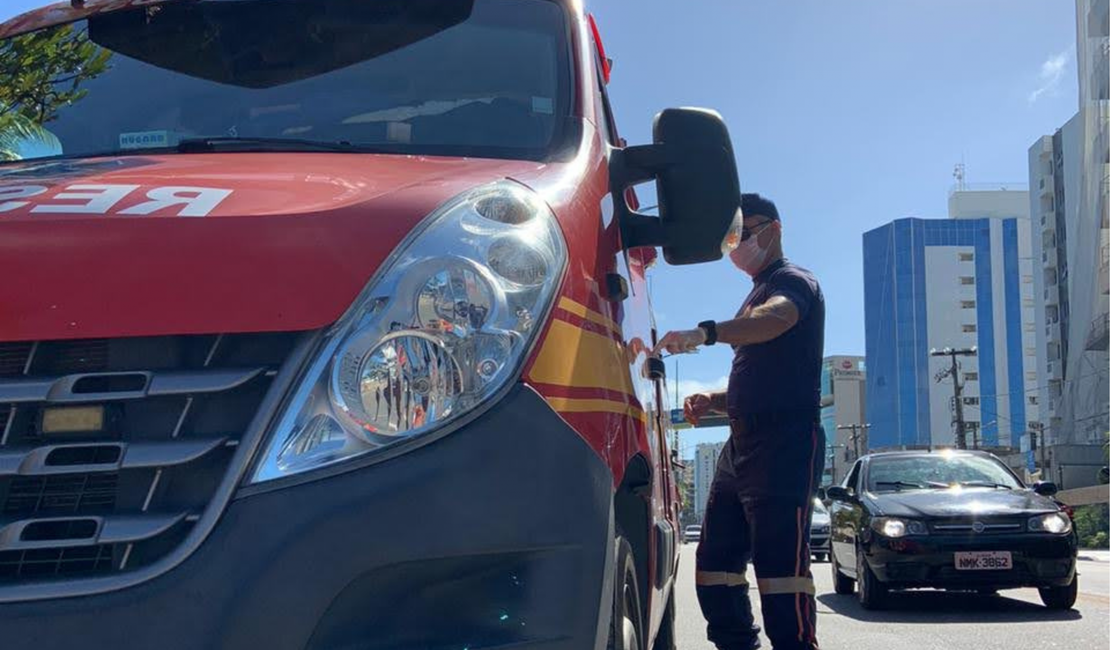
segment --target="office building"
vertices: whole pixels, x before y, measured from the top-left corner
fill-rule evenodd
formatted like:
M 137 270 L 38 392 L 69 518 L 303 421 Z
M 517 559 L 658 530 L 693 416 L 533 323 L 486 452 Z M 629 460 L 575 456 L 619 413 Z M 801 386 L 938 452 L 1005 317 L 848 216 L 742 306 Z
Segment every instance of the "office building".
M 694 491 L 695 497 L 694 510 L 699 522 L 704 514 L 718 459 L 724 447 L 725 441 L 714 443 L 701 443 L 697 445 L 695 453 L 694 474 Z
M 977 356 L 960 357 L 963 407 L 968 443 L 990 448 L 1017 447 L 1031 424 L 1039 423 L 1036 364 L 1037 354 L 1033 265 L 1028 191 L 1021 189 L 973 189 L 960 185 L 949 196 L 949 219 L 901 218 L 863 235 L 867 387 L 868 449 L 942 446 L 955 444 L 955 411 L 953 378 L 940 375 L 951 364 L 948 358 L 930 356 L 930 349 L 977 347 Z
M 863 356 L 829 356 L 824 359 L 821 377 L 821 422 L 826 438 L 826 457 L 822 485 L 838 484 L 859 454 L 867 449 L 866 429 L 861 426 L 854 430 L 837 428 L 866 424 L 865 380 L 866 364 Z

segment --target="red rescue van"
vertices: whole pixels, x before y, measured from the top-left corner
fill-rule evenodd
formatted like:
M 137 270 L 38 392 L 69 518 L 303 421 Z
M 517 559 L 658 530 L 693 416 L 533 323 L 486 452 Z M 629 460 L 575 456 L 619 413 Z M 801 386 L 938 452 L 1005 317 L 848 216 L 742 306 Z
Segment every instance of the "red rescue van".
M 644 276 L 660 253 L 672 265 L 713 261 L 737 243 L 739 187 L 730 139 L 718 114 L 702 109 L 668 109 L 656 116 L 653 144 L 626 147 L 617 133 L 605 90 L 610 67 L 595 24 L 574 0 L 76 0 L 35 11 L 0 25 L 0 646 L 5 648 L 498 649 L 672 649 L 678 513 L 662 362 L 649 356 L 657 335 Z M 632 187 L 654 181 L 658 214 L 640 212 Z

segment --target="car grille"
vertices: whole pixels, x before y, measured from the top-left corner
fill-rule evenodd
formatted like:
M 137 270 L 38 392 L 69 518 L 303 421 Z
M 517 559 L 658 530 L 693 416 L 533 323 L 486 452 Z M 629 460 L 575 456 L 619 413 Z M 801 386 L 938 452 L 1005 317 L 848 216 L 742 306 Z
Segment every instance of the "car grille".
M 154 337 L 26 343 L 0 343 L 0 587 L 40 581 L 126 573 L 147 566 L 174 550 L 204 512 L 226 474 L 239 441 L 254 417 L 277 372 L 292 351 L 298 333 L 267 333 Z
M 1018 533 L 1025 530 L 1025 520 L 1017 518 L 985 518 L 975 519 L 961 518 L 959 519 L 946 519 L 934 521 L 930 525 L 931 531 L 939 534 L 975 536 Z

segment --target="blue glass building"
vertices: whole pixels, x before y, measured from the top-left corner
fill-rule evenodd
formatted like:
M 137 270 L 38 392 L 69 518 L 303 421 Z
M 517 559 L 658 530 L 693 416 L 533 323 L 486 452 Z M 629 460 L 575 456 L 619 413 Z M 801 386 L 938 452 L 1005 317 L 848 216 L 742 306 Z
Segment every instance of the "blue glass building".
M 868 419 L 871 425 L 868 438 L 870 449 L 954 444 L 952 379 L 936 380 L 937 373 L 949 363 L 947 358 L 930 358 L 930 348 L 978 346 L 978 356 L 961 358 L 965 419 L 969 424 L 969 443 L 977 438 L 981 446 L 1017 447 L 1031 420 L 1036 419 L 1037 399 L 1036 348 L 1030 228 L 1027 211 L 1010 218 L 999 217 L 935 219 L 905 218 L 867 232 L 863 236 Z

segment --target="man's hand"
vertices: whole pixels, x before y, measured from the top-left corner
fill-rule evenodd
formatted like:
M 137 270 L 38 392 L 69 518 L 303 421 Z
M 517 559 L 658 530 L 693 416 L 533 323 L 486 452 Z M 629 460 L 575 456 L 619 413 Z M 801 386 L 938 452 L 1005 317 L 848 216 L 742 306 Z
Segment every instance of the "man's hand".
M 670 354 L 686 353 L 694 350 L 699 346 L 705 343 L 706 339 L 706 334 L 700 327 L 692 330 L 681 330 L 668 332 L 659 342 L 653 350 L 653 355 L 657 355 L 661 350 L 665 350 Z
M 712 398 L 708 395 L 699 393 L 688 396 L 685 400 L 684 405 L 684 414 L 686 421 L 692 425 L 697 426 L 700 418 L 709 413 L 712 409 Z

